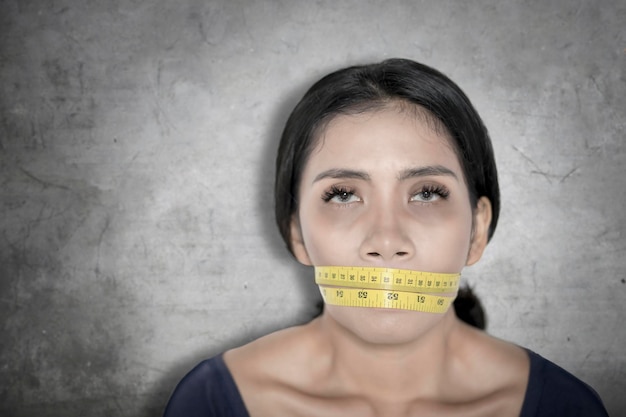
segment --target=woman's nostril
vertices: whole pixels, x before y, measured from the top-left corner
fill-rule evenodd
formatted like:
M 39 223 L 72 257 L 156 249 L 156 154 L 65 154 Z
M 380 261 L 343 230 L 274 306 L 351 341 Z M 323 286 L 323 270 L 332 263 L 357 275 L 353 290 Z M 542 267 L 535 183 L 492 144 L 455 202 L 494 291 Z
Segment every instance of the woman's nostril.
M 368 252 L 368 255 L 376 257 L 380 256 L 380 254 L 376 252 Z
M 400 251 L 402 252 L 399 252 L 395 253 L 399 256 L 404 256 L 408 255 L 408 252 Z

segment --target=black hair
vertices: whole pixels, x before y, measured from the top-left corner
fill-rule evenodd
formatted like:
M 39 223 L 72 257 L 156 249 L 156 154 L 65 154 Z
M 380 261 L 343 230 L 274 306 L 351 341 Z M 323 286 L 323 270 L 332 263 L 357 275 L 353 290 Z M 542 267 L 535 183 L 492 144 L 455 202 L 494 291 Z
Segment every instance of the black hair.
M 396 103 L 406 107 L 407 103 L 415 106 L 417 115 L 426 115 L 434 128 L 443 128 L 456 152 L 463 170 L 469 192 L 471 205 L 474 209 L 479 198 L 485 196 L 491 201 L 492 215 L 488 236 L 490 240 L 496 228 L 499 212 L 500 200 L 496 166 L 489 134 L 480 117 L 467 97 L 455 83 L 442 73 L 428 66 L 406 59 L 389 59 L 378 63 L 349 67 L 334 72 L 317 81 L 305 94 L 296 106 L 288 119 L 281 138 L 276 161 L 275 196 L 275 216 L 281 234 L 288 248 L 292 251 L 290 231 L 292 218 L 297 213 L 298 189 L 304 165 L 328 122 L 337 115 L 360 113 L 381 108 Z
M 482 330 L 486 329 L 487 323 L 486 313 L 480 300 L 469 286 L 464 286 L 459 289 L 458 294 L 453 304 L 455 312 L 458 318 L 468 324 Z

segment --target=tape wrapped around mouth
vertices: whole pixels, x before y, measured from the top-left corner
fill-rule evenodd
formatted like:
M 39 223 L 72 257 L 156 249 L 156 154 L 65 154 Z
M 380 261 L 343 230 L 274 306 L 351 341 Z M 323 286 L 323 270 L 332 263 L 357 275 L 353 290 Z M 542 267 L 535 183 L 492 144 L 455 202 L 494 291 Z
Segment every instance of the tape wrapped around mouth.
M 457 294 L 460 278 L 460 274 L 426 272 L 401 269 L 372 267 L 315 266 L 315 278 L 326 304 L 342 306 L 398 309 L 414 311 L 437 313 L 445 313 L 449 308 Z

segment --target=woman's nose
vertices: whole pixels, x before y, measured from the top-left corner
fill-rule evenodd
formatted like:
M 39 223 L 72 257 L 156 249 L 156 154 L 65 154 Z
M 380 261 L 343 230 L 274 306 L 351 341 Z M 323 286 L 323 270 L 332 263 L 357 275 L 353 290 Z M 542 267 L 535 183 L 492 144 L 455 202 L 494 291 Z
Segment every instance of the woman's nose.
M 412 239 L 410 239 L 407 221 L 401 213 L 391 208 L 381 208 L 371 213 L 371 215 L 367 220 L 368 224 L 366 227 L 367 233 L 362 243 L 360 250 L 362 258 L 370 261 L 375 260 L 383 261 L 400 260 L 405 260 L 411 258 L 415 252 L 415 248 Z

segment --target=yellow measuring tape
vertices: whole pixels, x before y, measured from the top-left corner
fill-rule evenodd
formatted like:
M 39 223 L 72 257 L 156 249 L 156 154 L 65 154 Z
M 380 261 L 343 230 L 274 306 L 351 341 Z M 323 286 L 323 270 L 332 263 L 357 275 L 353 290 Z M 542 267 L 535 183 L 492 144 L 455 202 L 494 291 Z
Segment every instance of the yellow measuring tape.
M 401 309 L 422 312 L 443 313 L 448 310 L 456 295 L 461 274 L 446 274 L 387 268 L 319 266 L 315 268 L 315 277 L 325 302 L 331 305 L 361 307 Z

